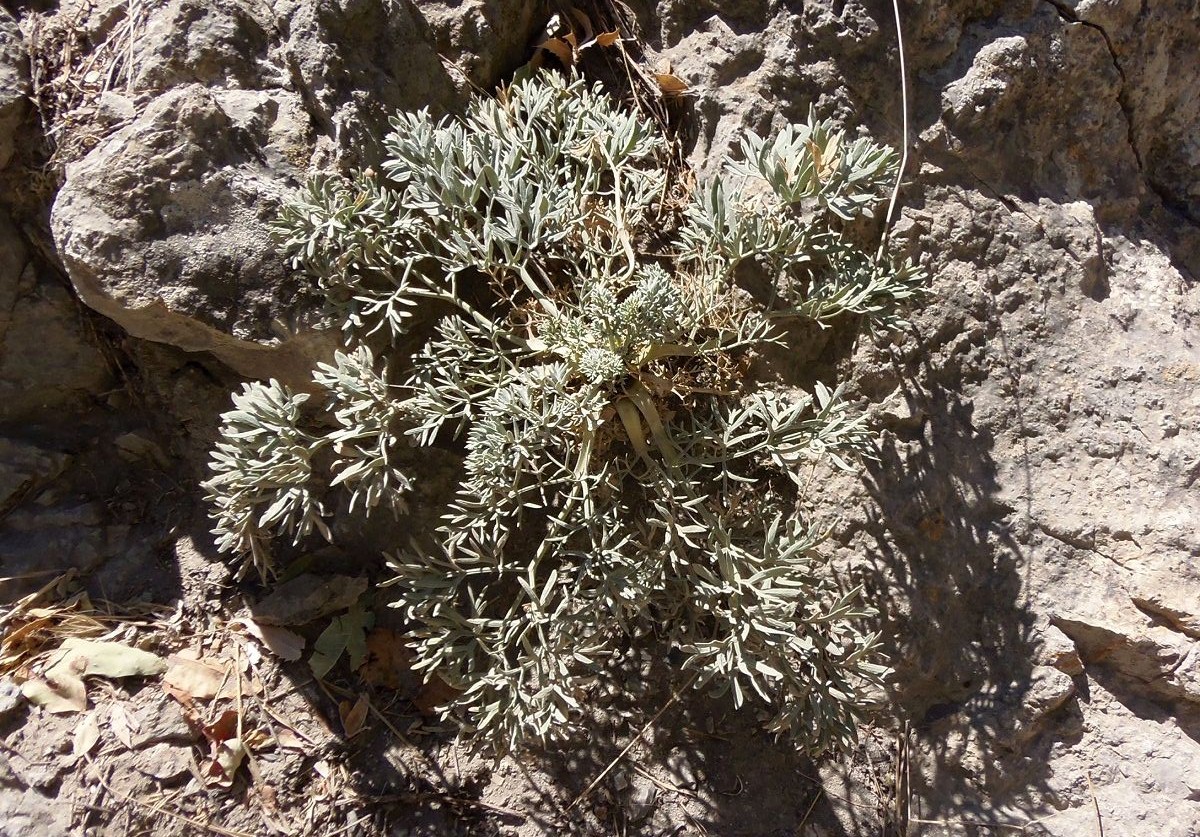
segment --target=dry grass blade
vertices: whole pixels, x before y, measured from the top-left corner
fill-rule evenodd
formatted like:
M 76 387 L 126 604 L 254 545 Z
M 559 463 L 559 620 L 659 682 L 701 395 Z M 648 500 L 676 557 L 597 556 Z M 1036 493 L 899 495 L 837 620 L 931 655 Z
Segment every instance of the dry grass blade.
M 909 138 L 907 75 L 901 16 L 898 0 L 893 0 L 900 69 L 900 81 L 902 108 L 902 135 L 901 156 L 896 176 L 896 181 L 890 197 L 884 220 L 879 252 L 881 256 L 885 249 L 908 158 Z
M 108 625 L 99 618 L 92 603 L 85 593 L 75 593 L 63 601 L 52 603 L 41 603 L 50 593 L 64 594 L 75 573 L 71 571 L 15 603 L 0 621 L 0 628 L 8 628 L 0 642 L 0 674 L 7 675 L 22 669 L 39 656 L 52 651 L 69 638 L 84 639 L 101 637 L 109 631 Z
M 1100 810 L 1094 787 L 1089 772 L 1085 771 L 1085 776 L 1094 810 L 1095 811 L 1099 837 L 1105 837 L 1105 833 Z
M 136 69 L 136 43 L 146 23 L 150 6 L 140 0 L 131 0 L 114 10 L 121 16 L 109 28 L 98 43 L 90 43 L 86 17 L 94 12 L 92 4 L 80 4 L 51 13 L 36 13 L 25 16 L 20 22 L 30 57 L 31 99 L 53 150 L 46 168 L 61 172 L 69 162 L 80 158 L 98 144 L 106 132 L 95 125 L 99 99 L 105 93 L 122 87 L 125 93 L 132 92 Z

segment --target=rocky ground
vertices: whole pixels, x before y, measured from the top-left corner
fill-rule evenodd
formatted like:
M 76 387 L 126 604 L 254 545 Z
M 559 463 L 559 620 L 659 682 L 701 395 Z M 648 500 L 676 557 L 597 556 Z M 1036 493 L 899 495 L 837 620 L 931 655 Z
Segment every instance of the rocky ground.
M 632 723 L 598 712 L 594 735 L 563 751 L 489 762 L 463 752 L 420 711 L 431 699 L 394 654 L 386 593 L 346 579 L 387 577 L 367 546 L 316 556 L 288 595 L 235 579 L 212 548 L 198 484 L 228 393 L 245 375 L 299 381 L 332 344 L 268 235 L 279 202 L 313 170 L 372 163 L 389 113 L 425 105 L 449 113 L 526 62 L 558 5 L 527 0 L 50 0 L 0 6 L 0 591 L 6 667 L 72 639 L 148 649 L 159 661 L 138 676 L 89 674 L 83 704 L 48 713 L 0 678 L 0 834 L 326 834 L 967 835 L 1000 833 L 1190 837 L 1200 834 L 1200 70 L 1200 10 L 1194 0 L 927 0 L 902 4 L 911 97 L 911 157 L 892 241 L 929 268 L 932 294 L 902 335 L 855 341 L 835 334 L 779 361 L 790 376 L 836 365 L 849 370 L 883 431 L 880 458 L 855 477 L 816 475 L 811 512 L 837 518 L 833 549 L 838 566 L 870 589 L 895 672 L 889 701 L 853 755 L 812 764 L 756 730 L 756 718 L 656 687 L 659 659 L 635 660 L 647 676 L 630 681 Z M 815 109 L 898 145 L 903 137 L 892 4 L 873 0 L 664 0 L 579 5 L 599 27 L 618 24 L 640 60 L 689 84 L 676 108 L 691 162 L 702 174 L 745 127 L 766 133 Z M 340 659 L 323 679 L 294 656 L 294 642 L 316 640 L 332 617 L 353 621 L 360 610 L 376 614 L 363 669 Z

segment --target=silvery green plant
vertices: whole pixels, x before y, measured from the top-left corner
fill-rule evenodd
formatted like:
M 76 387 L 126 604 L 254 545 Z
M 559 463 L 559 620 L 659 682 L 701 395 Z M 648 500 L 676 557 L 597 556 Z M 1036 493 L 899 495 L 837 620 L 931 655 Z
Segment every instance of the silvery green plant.
M 682 680 L 770 708 L 770 726 L 812 752 L 851 742 L 868 693 L 887 671 L 873 660 L 877 639 L 859 626 L 870 611 L 858 589 L 839 590 L 818 550 L 820 532 L 795 513 L 803 466 L 823 462 L 845 469 L 872 448 L 870 429 L 835 387 L 804 392 L 758 385 L 746 375 L 753 355 L 797 317 L 825 324 L 849 314 L 886 326 L 924 280 L 916 266 L 866 253 L 840 231 L 871 210 L 897 170 L 893 151 L 812 118 L 767 141 L 748 134 L 722 175 L 696 189 L 679 213 L 664 139 L 651 123 L 580 80 L 544 74 L 517 81 L 494 98 L 476 98 L 462 119 L 434 119 L 425 111 L 396 116 L 380 171 L 316 178 L 283 212 L 279 225 L 290 258 L 319 286 L 343 325 L 347 347 L 313 376 L 324 404 L 274 382 L 247 384 L 226 417 L 208 483 L 219 545 L 269 575 L 271 536 L 327 534 L 325 489 L 345 489 L 355 510 L 402 509 L 415 475 L 397 468 L 402 448 L 457 442 L 463 451 L 461 481 L 438 530 L 390 552 L 399 606 L 410 620 L 417 667 L 458 690 L 443 710 L 470 737 L 498 752 L 563 735 L 580 721 L 589 690 L 630 637 L 662 637 L 680 654 Z M 765 303 L 738 288 L 739 267 L 751 264 L 770 278 L 773 298 Z M 368 348 L 397 344 L 432 313 L 439 319 L 415 355 Z

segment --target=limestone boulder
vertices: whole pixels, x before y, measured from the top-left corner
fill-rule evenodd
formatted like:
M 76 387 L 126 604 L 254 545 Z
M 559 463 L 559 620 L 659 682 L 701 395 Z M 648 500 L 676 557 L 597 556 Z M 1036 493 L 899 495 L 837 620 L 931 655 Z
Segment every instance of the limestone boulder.
M 108 137 L 86 157 L 71 165 L 53 208 L 52 225 L 59 253 L 81 299 L 137 337 L 167 343 L 191 352 L 208 351 L 244 375 L 300 379 L 327 341 L 323 334 L 297 322 L 297 288 L 273 238 L 269 225 L 289 189 L 289 154 L 303 147 L 305 123 L 296 99 L 243 90 L 215 90 L 193 83 L 154 97 L 135 120 Z
M 421 107 L 450 110 L 463 101 L 472 84 L 485 83 L 522 56 L 533 5 L 521 3 L 395 5 L 378 0 L 280 0 L 276 2 L 173 0 L 142 11 L 122 27 L 122 7 L 78 15 L 94 44 L 134 29 L 130 77 L 123 89 L 104 92 L 93 111 L 113 128 L 90 152 L 69 166 L 52 211 L 52 228 L 59 255 L 81 299 L 134 336 L 213 355 L 245 377 L 274 377 L 303 386 L 314 361 L 331 353 L 337 333 L 321 329 L 319 298 L 304 293 L 304 280 L 291 274 L 270 228 L 282 202 L 316 169 L 369 163 L 379 158 L 379 141 L 393 112 Z M 437 51 L 447 38 L 454 40 L 456 65 Z

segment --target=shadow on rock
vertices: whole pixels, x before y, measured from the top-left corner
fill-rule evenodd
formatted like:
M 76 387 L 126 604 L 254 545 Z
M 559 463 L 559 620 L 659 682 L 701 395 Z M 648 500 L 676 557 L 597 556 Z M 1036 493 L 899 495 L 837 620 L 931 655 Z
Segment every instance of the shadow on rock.
M 915 376 L 901 382 L 901 391 L 913 409 L 884 436 L 879 461 L 870 465 L 866 483 L 876 509 L 856 535 L 870 565 L 868 596 L 882 611 L 877 628 L 895 668 L 894 700 L 911 733 L 908 772 L 915 797 L 942 801 L 942 809 L 911 813 L 912 818 L 1011 823 L 1013 811 L 1027 812 L 1041 798 L 1046 761 L 1035 758 L 1041 719 L 1064 704 L 1074 692 L 1069 676 L 1034 665 L 1033 616 L 1022 601 L 1022 571 L 1026 559 L 1009 530 L 1010 509 L 997 500 L 996 468 L 991 456 L 992 438 L 972 422 L 972 407 L 946 385 L 919 383 Z M 936 382 L 937 376 L 928 368 L 920 378 Z M 988 788 L 986 795 L 972 791 L 971 785 Z

